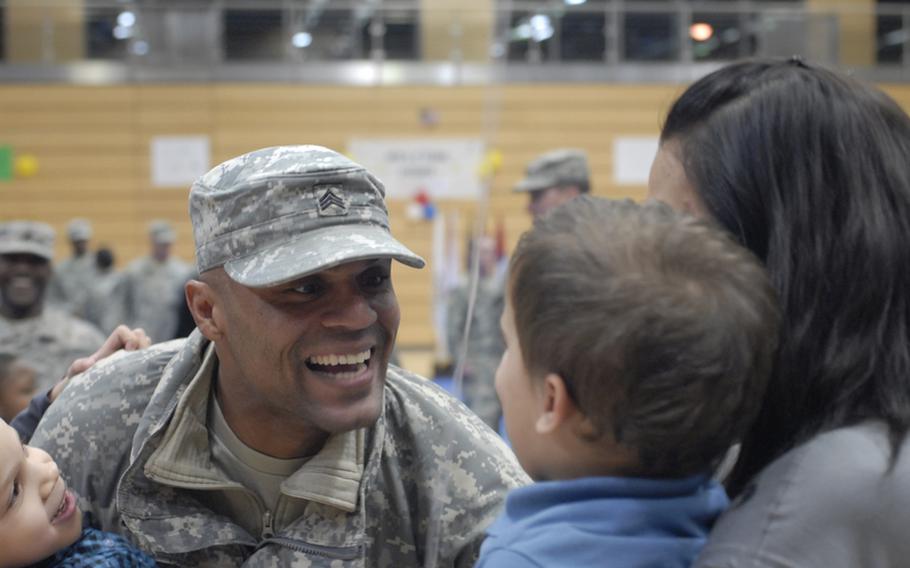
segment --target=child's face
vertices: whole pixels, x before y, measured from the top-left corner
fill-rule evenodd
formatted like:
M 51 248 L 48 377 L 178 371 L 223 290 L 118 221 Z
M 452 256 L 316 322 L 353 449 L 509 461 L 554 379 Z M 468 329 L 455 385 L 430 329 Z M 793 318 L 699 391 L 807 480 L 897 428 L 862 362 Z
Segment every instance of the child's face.
M 16 431 L 0 420 L 0 552 L 0 568 L 7 568 L 23 566 L 42 560 L 76 541 L 81 533 L 82 521 L 74 495 L 66 489 L 66 485 L 53 459 L 43 450 L 25 446 L 20 441 Z
M 0 418 L 8 422 L 12 420 L 16 415 L 27 407 L 36 390 L 36 373 L 33 369 L 15 360 L 9 367 L 6 378 L 0 381 Z
M 513 449 L 521 465 L 534 480 L 544 478 L 541 468 L 546 462 L 542 460 L 543 446 L 536 430 L 536 424 L 539 414 L 541 392 L 539 387 L 532 379 L 525 366 L 515 326 L 514 313 L 509 299 L 505 306 L 501 319 L 501 325 L 506 347 L 495 376 L 495 388 L 502 405 L 506 429 Z

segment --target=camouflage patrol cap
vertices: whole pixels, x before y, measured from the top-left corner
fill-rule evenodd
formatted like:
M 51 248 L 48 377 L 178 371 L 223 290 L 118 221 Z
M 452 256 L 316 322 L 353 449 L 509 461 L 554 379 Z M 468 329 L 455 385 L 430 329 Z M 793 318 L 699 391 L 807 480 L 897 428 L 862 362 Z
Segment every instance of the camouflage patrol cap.
M 169 244 L 174 242 L 176 238 L 176 234 L 170 223 L 166 220 L 159 219 L 152 221 L 149 225 L 149 236 L 153 243 L 160 244 Z
M 53 251 L 55 232 L 52 227 L 44 223 L 32 221 L 18 220 L 0 223 L 0 254 L 31 254 L 45 259 L 49 261 L 53 259 Z
M 529 192 L 543 190 L 554 187 L 582 184 L 587 185 L 590 177 L 586 152 L 576 149 L 557 149 L 541 155 L 530 162 L 527 167 L 525 177 L 515 186 L 514 191 L 519 192 Z
M 86 241 L 90 239 L 92 235 L 92 228 L 91 224 L 87 219 L 81 218 L 74 218 L 67 224 L 67 235 L 70 241 Z
M 217 166 L 194 183 L 190 193 L 190 211 L 196 247 L 196 260 L 199 273 L 221 266 L 234 281 L 249 287 L 264 287 L 280 284 L 329 268 L 357 260 L 392 258 L 415 268 L 424 267 L 424 261 L 391 236 L 383 184 L 362 166 L 327 148 L 310 145 L 265 148 L 243 155 Z

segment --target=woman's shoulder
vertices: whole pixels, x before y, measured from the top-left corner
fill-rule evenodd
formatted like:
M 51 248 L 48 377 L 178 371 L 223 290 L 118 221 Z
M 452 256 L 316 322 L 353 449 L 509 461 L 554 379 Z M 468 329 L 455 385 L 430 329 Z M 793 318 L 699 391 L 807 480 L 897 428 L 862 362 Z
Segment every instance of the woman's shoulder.
M 887 427 L 880 422 L 867 422 L 821 434 L 775 460 L 748 485 L 718 522 L 697 566 L 797 566 L 833 568 L 841 566 L 889 566 L 894 559 L 910 557 L 910 539 L 901 536 L 910 520 L 910 442 L 905 440 L 893 468 Z

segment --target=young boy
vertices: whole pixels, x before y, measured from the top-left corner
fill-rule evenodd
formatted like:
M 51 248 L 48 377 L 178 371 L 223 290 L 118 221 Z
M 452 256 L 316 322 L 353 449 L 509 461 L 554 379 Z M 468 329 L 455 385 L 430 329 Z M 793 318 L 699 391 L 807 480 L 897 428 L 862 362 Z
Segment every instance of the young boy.
M 96 353 L 73 363 L 66 375 L 52 390 L 35 396 L 30 404 L 12 422 L 13 426 L 0 419 L 0 568 L 14 568 L 29 566 L 72 568 L 87 567 L 115 568 L 122 567 L 155 567 L 155 562 L 118 535 L 83 526 L 83 520 L 74 495 L 70 492 L 53 459 L 43 450 L 27 446 L 21 440 L 29 440 L 42 415 L 65 387 L 70 376 L 81 372 L 120 349 L 133 350 L 147 347 L 150 341 L 142 330 L 132 330 L 120 325 Z M 13 354 L 2 360 L 13 366 L 17 360 Z
M 503 515 L 490 527 L 477 564 L 479 568 L 545 566 L 689 567 L 699 551 L 715 519 L 729 503 L 722 488 L 710 478 L 713 470 L 755 415 L 767 380 L 775 347 L 778 318 L 775 295 L 759 262 L 721 232 L 691 218 L 678 217 L 661 204 L 640 205 L 581 196 L 553 212 L 522 237 L 512 258 L 506 306 L 501 322 L 507 346 L 496 375 L 496 390 L 503 404 L 507 431 L 520 463 L 537 482 L 509 493 Z
M 42 450 L 23 445 L 16 431 L 0 419 L 0 568 L 16 568 L 38 563 L 48 567 L 63 566 L 76 568 L 80 566 L 123 567 L 155 567 L 154 561 L 143 553 L 133 548 L 121 537 L 82 526 L 82 519 L 74 495 L 66 489 L 66 484 L 52 458 Z

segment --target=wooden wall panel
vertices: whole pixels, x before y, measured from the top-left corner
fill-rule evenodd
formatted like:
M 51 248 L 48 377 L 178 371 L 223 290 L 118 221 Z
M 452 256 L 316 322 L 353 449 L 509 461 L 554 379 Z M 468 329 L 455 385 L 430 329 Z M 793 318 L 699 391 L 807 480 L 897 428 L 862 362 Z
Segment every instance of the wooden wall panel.
M 156 135 L 199 134 L 210 136 L 214 164 L 258 147 L 285 144 L 316 143 L 343 150 L 351 137 L 480 137 L 489 132 L 491 143 L 504 154 L 504 163 L 491 188 L 491 229 L 495 219 L 504 223 L 510 248 L 530 224 L 524 196 L 511 193 L 512 186 L 521 178 L 525 164 L 539 153 L 558 146 L 583 147 L 590 155 L 594 194 L 642 199 L 647 191 L 643 186 L 617 186 L 613 181 L 612 145 L 616 136 L 657 135 L 666 108 L 684 87 L 677 85 L 516 85 L 488 87 L 443 87 L 357 88 L 276 84 L 215 84 L 207 85 L 144 85 L 101 87 L 7 85 L 0 87 L 0 144 L 12 146 L 17 153 L 35 155 L 39 164 L 37 176 L 0 183 L 0 219 L 33 218 L 48 221 L 62 234 L 68 219 L 77 216 L 89 217 L 95 225 L 95 242 L 114 245 L 120 265 L 146 252 L 146 223 L 160 216 L 174 221 L 179 237 L 177 255 L 191 260 L 193 249 L 186 201 L 188 188 L 154 188 L 150 181 L 149 142 Z M 433 343 L 431 271 L 395 267 L 395 280 L 403 311 L 399 342 L 403 349 L 425 347 Z M 394 231 L 410 248 L 430 259 L 432 226 L 406 218 L 405 203 L 390 203 Z M 474 203 L 445 201 L 438 204 L 441 210 L 458 210 L 464 228 L 476 214 Z M 910 107 L 910 86 L 884 87 L 905 108 Z M 439 116 L 439 124 L 429 129 L 420 123 L 420 109 L 431 106 Z M 66 257 L 66 244 L 59 238 L 58 258 Z

